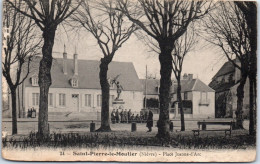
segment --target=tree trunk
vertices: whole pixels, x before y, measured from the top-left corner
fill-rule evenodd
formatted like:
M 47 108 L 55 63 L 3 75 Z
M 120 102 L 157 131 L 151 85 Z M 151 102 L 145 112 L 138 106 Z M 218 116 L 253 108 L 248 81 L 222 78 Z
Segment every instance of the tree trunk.
M 17 134 L 17 110 L 16 106 L 17 108 L 16 103 L 16 88 L 11 88 L 10 91 L 11 89 L 12 104 L 12 135 Z
M 254 125 L 255 127 L 254 120 L 254 80 L 251 78 L 249 78 L 250 84 L 250 95 L 249 100 L 250 104 L 249 115 L 249 135 L 255 135 L 255 129 Z
M 236 128 L 239 129 L 243 129 L 243 107 L 244 91 L 244 86 L 246 82 L 247 77 L 247 73 L 246 73 L 243 71 L 241 71 L 241 77 L 239 85 L 237 88 L 237 103 L 236 120 Z
M 39 79 L 40 95 L 39 111 L 38 122 L 38 133 L 45 135 L 49 134 L 48 121 L 48 98 L 49 88 L 52 82 L 51 76 L 52 58 L 52 51 L 54 43 L 55 34 L 56 28 L 46 28 L 43 32 L 44 44 L 42 48 L 42 52 L 43 56 L 41 62 L 40 60 L 39 72 L 39 76 L 38 74 Z
M 180 112 L 181 116 L 181 131 L 185 131 L 185 127 L 184 116 L 183 106 L 181 94 L 181 88 L 180 77 L 178 77 L 177 82 L 178 82 L 177 91 L 177 99 L 179 103 Z
M 102 93 L 102 100 L 101 117 L 101 127 L 96 131 L 106 132 L 111 131 L 110 125 L 109 114 L 109 99 L 110 91 L 109 84 L 107 80 L 107 76 L 108 68 L 109 63 L 112 61 L 112 57 L 108 56 L 105 56 L 105 57 L 101 59 L 100 68 L 99 76 L 100 80 L 101 89 Z
M 157 123 L 158 131 L 157 137 L 162 138 L 169 138 L 169 122 L 170 124 L 169 117 L 169 110 L 170 94 L 171 86 L 172 62 L 172 54 L 171 56 L 172 47 L 168 48 L 170 47 L 159 46 L 161 47 L 161 52 L 159 56 L 160 66 L 161 64 L 160 73 L 161 76 L 160 83 L 159 97 L 160 103 L 160 110 L 159 119 Z
M 254 130 L 256 134 L 257 125 L 256 122 L 257 124 L 257 83 L 256 76 L 255 74 L 253 82 L 254 86 L 253 84 L 254 94 Z

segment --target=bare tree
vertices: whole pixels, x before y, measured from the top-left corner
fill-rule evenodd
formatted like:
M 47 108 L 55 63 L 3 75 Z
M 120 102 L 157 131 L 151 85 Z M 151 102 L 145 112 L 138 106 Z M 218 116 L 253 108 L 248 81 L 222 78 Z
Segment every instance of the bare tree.
M 17 87 L 28 77 L 30 64 L 33 56 L 36 55 L 41 42 L 37 35 L 36 25 L 30 19 L 13 9 L 8 3 L 4 3 L 3 11 L 3 21 L 4 35 L 3 44 L 2 67 L 2 73 L 5 78 L 10 89 L 12 100 L 12 134 L 17 134 L 17 116 L 16 95 Z M 15 6 L 20 9 L 22 5 L 14 3 Z
M 172 53 L 173 57 L 172 63 L 173 65 L 173 72 L 177 81 L 177 100 L 179 103 L 180 112 L 181 116 L 181 131 L 185 131 L 184 113 L 183 108 L 181 93 L 181 76 L 184 59 L 188 52 L 190 52 L 190 51 L 195 44 L 196 42 L 194 31 L 194 26 L 188 33 L 188 31 L 182 36 L 177 40 L 175 42 L 174 48 Z
M 241 78 L 239 84 L 237 88 L 237 101 L 236 122 L 237 128 L 243 128 L 243 117 L 242 113 L 243 105 L 244 91 L 244 87 L 249 71 L 250 53 L 251 49 L 250 42 L 248 37 L 249 35 L 248 26 L 245 18 L 243 14 L 233 2 L 219 2 L 218 10 L 209 14 L 207 18 L 204 22 L 206 29 L 206 40 L 215 45 L 221 48 L 225 55 L 228 59 L 234 66 L 240 70 L 241 74 Z M 240 62 L 240 64 L 236 63 L 234 58 Z
M 38 26 L 42 32 L 42 36 L 44 40 L 44 43 L 42 47 L 42 54 L 43 56 L 40 62 L 39 71 L 39 76 L 40 98 L 38 124 L 38 132 L 41 134 L 49 134 L 48 123 L 48 96 L 49 88 L 52 83 L 51 74 L 52 60 L 53 60 L 52 56 L 52 52 L 53 48 L 55 35 L 57 27 L 61 23 L 66 19 L 77 9 L 81 2 L 75 1 L 74 5 L 72 0 L 41 0 L 37 1 L 33 0 L 15 0 L 15 2 L 12 0 L 7 0 L 11 5 L 11 6 L 24 15 L 32 19 Z M 23 2 L 25 8 L 29 8 L 29 11 L 26 11 L 15 6 L 15 3 L 20 3 Z
M 250 46 L 249 67 L 249 71 L 250 91 L 250 115 L 249 134 L 251 135 L 255 135 L 256 131 L 256 94 L 256 85 L 257 61 L 257 53 L 256 55 L 257 47 L 257 7 L 256 2 L 234 2 L 236 6 L 240 9 L 243 14 L 247 24 L 248 36 Z
M 111 0 L 107 1 L 99 0 L 94 1 L 86 0 L 82 4 L 77 13 L 74 14 L 74 20 L 79 21 L 80 25 L 92 34 L 96 40 L 104 56 L 100 61 L 100 70 L 99 75 L 102 94 L 101 122 L 101 127 L 96 131 L 111 131 L 110 125 L 109 114 L 109 100 L 110 90 L 108 81 L 107 77 L 108 67 L 117 51 L 130 37 L 137 28 L 132 22 L 127 22 L 123 13 L 119 11 L 115 10 L 117 4 Z
M 172 1 L 164 0 L 138 0 L 136 5 L 126 0 L 118 0 L 119 8 L 128 18 L 130 20 L 140 27 L 145 33 L 158 43 L 160 50 L 159 59 L 161 67 L 160 68 L 160 73 L 161 77 L 160 82 L 160 92 L 159 96 L 160 102 L 160 112 L 159 119 L 157 123 L 158 131 L 157 137 L 162 138 L 169 138 L 169 113 L 170 91 L 171 84 L 172 62 L 172 51 L 174 48 L 174 44 L 177 39 L 185 33 L 190 23 L 195 20 L 200 18 L 208 12 L 208 7 L 211 5 L 204 5 L 208 2 L 202 1 L 194 1 L 176 0 Z M 139 10 L 133 10 L 137 8 Z

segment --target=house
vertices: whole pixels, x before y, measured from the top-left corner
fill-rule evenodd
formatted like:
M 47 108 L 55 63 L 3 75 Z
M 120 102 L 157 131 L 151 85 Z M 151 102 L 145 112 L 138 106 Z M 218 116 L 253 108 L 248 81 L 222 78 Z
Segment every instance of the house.
M 77 54 L 74 54 L 73 59 L 68 59 L 66 51 L 63 54 L 63 58 L 57 58 L 53 59 L 51 72 L 52 78 L 52 85 L 50 86 L 48 100 L 48 107 L 49 113 L 54 112 L 94 112 L 101 111 L 101 89 L 99 79 L 99 67 L 100 61 L 90 60 L 79 60 Z M 108 76 L 108 80 L 111 80 L 117 77 L 117 81 L 119 81 L 123 88 L 123 91 L 119 97 L 126 103 L 122 105 L 124 109 L 132 109 L 133 112 L 139 112 L 143 105 L 143 90 L 135 69 L 133 63 L 127 62 L 111 62 L 109 65 Z M 27 110 L 32 107 L 36 108 L 37 113 L 39 106 L 39 94 L 40 94 L 38 82 L 38 75 L 39 63 L 42 57 L 35 57 L 32 64 L 31 63 L 30 73 L 19 89 L 17 97 L 19 97 L 18 105 L 24 117 Z M 113 101 L 117 95 L 116 86 L 113 84 L 110 85 L 110 107 L 113 108 Z
M 200 80 L 200 79 L 196 78 L 194 79 L 192 74 L 184 74 L 182 79 L 181 80 L 181 94 L 183 103 L 184 115 L 185 118 L 214 118 L 215 116 L 215 91 Z M 180 116 L 180 111 L 177 100 L 177 82 L 173 83 L 174 88 L 174 92 L 172 94 L 172 108 L 170 117 L 177 118 L 181 117 Z
M 235 113 L 237 106 L 237 94 L 236 96 L 237 91 L 236 90 L 239 84 L 240 78 L 240 70 L 237 68 L 235 68 L 231 61 L 227 61 L 214 76 L 209 84 L 209 86 L 215 90 L 215 99 L 216 105 L 215 109 L 216 109 L 215 113 L 217 118 L 226 117 L 235 117 Z M 243 108 L 244 112 L 243 113 L 244 117 L 248 117 L 249 105 L 249 81 L 247 78 L 247 81 L 244 87 L 244 98 L 243 103 L 244 107 Z M 240 65 L 239 61 L 235 59 L 232 61 L 236 62 L 236 64 Z
M 182 95 L 183 104 L 184 108 L 185 118 L 206 118 L 211 117 L 211 118 L 215 116 L 215 109 L 214 111 L 215 103 L 215 91 L 211 88 L 198 79 L 193 79 L 193 74 L 184 74 L 183 78 L 181 79 Z M 141 79 L 144 94 L 144 98 L 147 97 L 147 108 L 151 108 L 155 112 L 159 107 L 159 96 L 160 80 L 156 79 Z M 176 81 L 172 81 L 171 94 L 172 99 L 171 102 L 170 115 L 170 119 L 176 118 L 180 118 L 180 113 L 179 109 L 175 114 L 175 109 L 178 108 L 177 97 L 177 85 Z

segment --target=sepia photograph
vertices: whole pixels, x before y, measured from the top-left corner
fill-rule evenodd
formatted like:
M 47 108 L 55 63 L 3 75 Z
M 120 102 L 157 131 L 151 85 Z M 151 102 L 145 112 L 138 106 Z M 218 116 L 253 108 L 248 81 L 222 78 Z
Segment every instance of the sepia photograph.
M 252 162 L 256 160 L 257 100 L 257 2 L 244 0 L 233 1 L 211 0 L 2 0 L 2 9 L 2 139 L 1 143 L 3 159 L 14 161 L 83 161 L 122 162 Z

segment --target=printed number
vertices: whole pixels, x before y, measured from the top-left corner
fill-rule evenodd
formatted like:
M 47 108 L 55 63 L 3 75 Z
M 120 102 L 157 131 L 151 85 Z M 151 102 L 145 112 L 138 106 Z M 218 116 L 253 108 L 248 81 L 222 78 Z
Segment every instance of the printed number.
M 60 152 L 60 156 L 64 155 L 64 152 Z

